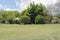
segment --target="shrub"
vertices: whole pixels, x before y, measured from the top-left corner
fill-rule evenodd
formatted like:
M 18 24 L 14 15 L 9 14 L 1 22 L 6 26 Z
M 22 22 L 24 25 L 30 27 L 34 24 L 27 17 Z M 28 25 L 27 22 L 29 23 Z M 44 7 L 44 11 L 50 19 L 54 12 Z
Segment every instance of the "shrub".
M 37 17 L 36 15 L 35 22 L 37 24 L 44 24 L 45 22 L 44 21 L 44 17 L 40 15 L 38 15 Z
M 24 15 L 20 17 L 20 22 L 24 24 L 29 24 L 30 22 L 30 17 L 25 15 Z

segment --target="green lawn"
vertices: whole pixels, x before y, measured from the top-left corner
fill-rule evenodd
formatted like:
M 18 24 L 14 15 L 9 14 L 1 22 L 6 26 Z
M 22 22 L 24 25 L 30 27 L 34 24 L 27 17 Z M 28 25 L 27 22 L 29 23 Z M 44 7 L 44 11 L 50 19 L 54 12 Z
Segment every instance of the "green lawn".
M 33 25 L 25 25 L 11 24 L 0 24 L 0 40 L 60 40 L 60 24 L 47 24 Z

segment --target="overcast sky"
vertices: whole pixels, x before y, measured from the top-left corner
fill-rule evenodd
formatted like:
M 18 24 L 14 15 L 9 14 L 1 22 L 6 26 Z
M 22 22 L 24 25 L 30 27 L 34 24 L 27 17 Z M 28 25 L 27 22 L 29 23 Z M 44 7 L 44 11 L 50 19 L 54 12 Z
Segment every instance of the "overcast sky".
M 53 4 L 57 2 L 57 0 L 0 0 L 0 9 L 11 10 L 20 10 L 21 11 L 27 8 L 30 3 L 34 1 L 36 5 L 38 2 L 38 4 L 41 3 L 46 6 L 49 5 Z

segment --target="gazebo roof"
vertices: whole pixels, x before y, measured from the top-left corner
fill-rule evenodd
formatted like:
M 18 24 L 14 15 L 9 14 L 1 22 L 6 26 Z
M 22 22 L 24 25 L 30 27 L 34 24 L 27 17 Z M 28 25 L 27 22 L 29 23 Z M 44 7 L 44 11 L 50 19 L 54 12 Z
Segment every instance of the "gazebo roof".
M 18 18 L 12 19 L 15 20 L 20 20 L 20 18 L 16 17 Z

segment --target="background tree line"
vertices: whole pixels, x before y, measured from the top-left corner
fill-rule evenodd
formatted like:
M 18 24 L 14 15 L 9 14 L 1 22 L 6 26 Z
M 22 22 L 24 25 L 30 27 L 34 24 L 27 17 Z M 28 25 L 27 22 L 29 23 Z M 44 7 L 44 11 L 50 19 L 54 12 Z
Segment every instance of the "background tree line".
M 59 17 L 60 14 L 55 15 L 54 17 L 50 12 L 49 14 L 49 12 L 45 6 L 44 6 L 40 3 L 41 4 L 36 4 L 33 2 L 34 3 L 30 3 L 29 7 L 21 12 L 15 11 L 3 11 L 5 10 L 0 11 L 0 23 L 9 23 L 10 24 L 17 23 L 21 24 L 19 23 L 24 24 L 40 24 L 53 23 L 59 23 L 60 21 L 59 22 L 60 18 L 60 15 Z

